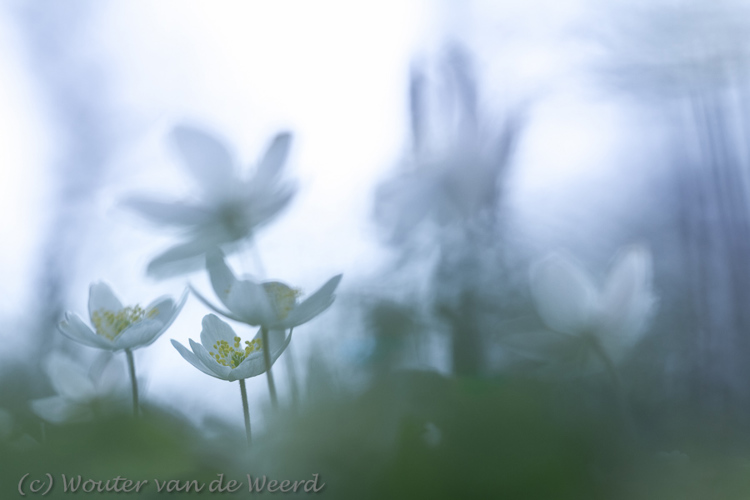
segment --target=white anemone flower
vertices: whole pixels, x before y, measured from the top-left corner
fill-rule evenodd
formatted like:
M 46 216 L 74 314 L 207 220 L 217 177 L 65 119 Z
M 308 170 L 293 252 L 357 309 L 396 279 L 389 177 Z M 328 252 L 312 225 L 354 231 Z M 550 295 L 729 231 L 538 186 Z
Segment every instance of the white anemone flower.
M 91 285 L 88 305 L 90 321 L 94 328 L 88 327 L 77 313 L 65 312 L 65 319 L 59 323 L 59 329 L 69 338 L 87 346 L 113 351 L 130 350 L 150 345 L 172 324 L 187 299 L 187 290 L 176 304 L 171 297 L 159 297 L 144 308 L 138 305 L 124 307 L 106 283 L 98 282 Z
M 185 166 L 195 178 L 202 190 L 197 201 L 171 203 L 138 197 L 127 200 L 124 204 L 156 224 L 177 227 L 184 233 L 185 241 L 172 247 L 152 260 L 148 266 L 147 272 L 153 276 L 162 277 L 196 269 L 202 265 L 204 254 L 217 247 L 232 251 L 239 247 L 238 243 L 252 236 L 255 229 L 271 220 L 288 205 L 296 191 L 294 183 L 280 181 L 282 169 L 286 161 L 291 142 L 291 134 L 284 132 L 276 135 L 259 161 L 252 176 L 246 178 L 238 173 L 237 162 L 229 148 L 219 139 L 200 129 L 185 125 L 178 125 L 172 132 L 172 136 Z
M 223 254 L 219 252 L 212 252 L 207 257 L 206 265 L 215 293 L 228 310 L 224 310 L 210 302 L 193 289 L 196 296 L 210 308 L 220 314 L 236 321 L 262 327 L 268 330 L 282 330 L 295 327 L 307 322 L 327 309 L 333 302 L 335 297 L 334 292 L 342 278 L 341 274 L 332 277 L 319 289 L 303 301 L 298 303 L 299 291 L 277 281 L 260 283 L 250 280 L 238 280 L 225 262 Z
M 95 417 L 125 409 L 127 398 L 126 377 L 121 365 L 114 362 L 108 363 L 99 375 L 93 376 L 81 367 L 80 363 L 64 355 L 54 353 L 46 360 L 44 368 L 57 395 L 31 401 L 30 405 L 33 412 L 45 421 L 56 424 L 78 422 L 91 420 Z
M 208 314 L 202 320 L 201 343 L 189 340 L 192 352 L 175 339 L 171 341 L 174 346 L 185 360 L 204 373 L 216 378 L 229 381 L 242 380 L 256 376 L 266 372 L 266 364 L 264 358 L 264 350 L 268 349 L 270 356 L 270 365 L 272 365 L 288 346 L 291 339 L 291 333 L 285 338 L 284 330 L 271 330 L 268 334 L 268 346 L 263 343 L 260 330 L 252 340 L 243 342 L 229 325 L 213 314 Z
M 551 329 L 562 334 L 595 341 L 596 349 L 600 347 L 609 359 L 615 362 L 622 360 L 641 338 L 645 331 L 656 301 L 652 289 L 652 267 L 650 251 L 641 246 L 633 246 L 619 256 L 612 267 L 603 289 L 595 286 L 591 277 L 573 261 L 556 253 L 544 259 L 531 269 L 531 289 L 537 310 L 545 324 Z

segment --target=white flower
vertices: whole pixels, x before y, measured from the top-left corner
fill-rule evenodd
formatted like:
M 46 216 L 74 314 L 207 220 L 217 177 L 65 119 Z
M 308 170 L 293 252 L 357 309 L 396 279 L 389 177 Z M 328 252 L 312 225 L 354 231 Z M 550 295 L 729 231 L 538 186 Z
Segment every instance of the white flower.
M 651 255 L 645 247 L 635 246 L 622 253 L 613 266 L 603 289 L 599 289 L 594 285 L 590 276 L 573 261 L 557 254 L 550 255 L 531 269 L 531 289 L 537 310 L 547 326 L 557 332 L 578 337 L 592 336 L 613 361 L 620 361 L 640 339 L 644 332 L 655 303 L 655 299 L 651 289 Z
M 291 339 L 291 334 L 285 338 L 285 332 L 281 330 L 271 330 L 268 334 L 268 341 L 270 346 L 263 345 L 260 332 L 250 341 L 245 341 L 243 346 L 241 337 L 237 336 L 232 328 L 212 313 L 203 318 L 200 344 L 189 339 L 192 352 L 175 340 L 171 342 L 184 359 L 201 371 L 216 378 L 229 381 L 241 380 L 259 375 L 266 371 L 263 350 L 269 348 L 271 366 L 288 346 Z
M 270 330 L 277 329 L 281 330 L 294 327 L 307 322 L 327 309 L 334 301 L 334 292 L 342 278 L 340 274 L 330 279 L 319 289 L 301 303 L 297 302 L 298 291 L 280 282 L 271 282 L 257 283 L 251 280 L 238 280 L 225 262 L 223 254 L 219 252 L 212 252 L 207 256 L 206 265 L 215 292 L 228 311 L 223 310 L 209 302 L 199 293 L 193 289 L 196 296 L 210 308 L 225 317 L 252 325 L 259 325 Z
M 98 376 L 92 376 L 83 369 L 80 364 L 68 357 L 60 354 L 54 354 L 46 360 L 45 370 L 53 387 L 58 395 L 31 401 L 31 408 L 39 417 L 49 422 L 57 424 L 69 422 L 77 422 L 90 420 L 98 415 L 127 408 L 127 394 L 125 372 L 118 363 L 110 362 Z
M 157 276 L 171 275 L 198 267 L 203 263 L 202 255 L 218 246 L 233 251 L 233 245 L 251 236 L 255 228 L 269 221 L 288 205 L 295 192 L 294 184 L 280 181 L 280 174 L 287 157 L 291 141 L 290 133 L 279 133 L 271 142 L 265 153 L 258 163 L 253 176 L 247 179 L 238 174 L 235 159 L 224 143 L 206 132 L 186 125 L 179 125 L 173 130 L 172 136 L 185 165 L 200 185 L 202 192 L 198 201 L 170 203 L 141 198 L 133 198 L 126 201 L 126 205 L 157 224 L 176 226 L 184 232 L 187 240 L 169 249 L 152 260 L 148 267 L 148 273 Z
M 390 234 L 390 239 L 396 243 L 405 242 L 414 237 L 418 228 L 429 221 L 441 228 L 448 227 L 466 229 L 477 223 L 483 223 L 493 218 L 502 193 L 502 181 L 510 163 L 523 117 L 517 112 L 508 116 L 501 129 L 496 127 L 497 119 L 484 115 L 477 104 L 479 95 L 469 55 L 458 46 L 449 48 L 439 62 L 437 78 L 433 80 L 427 78 L 429 68 L 414 69 L 410 86 L 413 153 L 404 160 L 402 168 L 390 179 L 382 183 L 376 191 L 375 217 Z
M 183 306 L 187 298 L 186 291 L 176 305 L 171 297 L 159 297 L 143 309 L 138 305 L 124 307 L 108 285 L 102 282 L 91 284 L 88 307 L 90 319 L 94 329 L 85 324 L 78 314 L 66 311 L 64 320 L 59 323 L 60 330 L 69 338 L 85 345 L 113 351 L 136 348 L 150 345 L 171 325 Z

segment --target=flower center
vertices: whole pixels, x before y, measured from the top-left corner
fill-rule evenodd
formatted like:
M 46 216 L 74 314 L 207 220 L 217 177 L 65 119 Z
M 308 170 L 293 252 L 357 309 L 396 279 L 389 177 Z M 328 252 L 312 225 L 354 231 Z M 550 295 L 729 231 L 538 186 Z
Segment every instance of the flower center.
M 241 337 L 235 337 L 233 346 L 223 339 L 213 345 L 215 351 L 210 351 L 210 355 L 220 364 L 232 368 L 237 368 L 251 353 L 259 351 L 262 347 L 262 343 L 261 339 L 255 339 L 251 341 L 245 341 L 245 345 L 244 349 L 240 349 Z
M 104 336 L 110 340 L 114 340 L 118 336 L 128 327 L 147 318 L 151 318 L 158 314 L 158 308 L 153 308 L 147 311 L 136 305 L 132 307 L 128 306 L 116 312 L 108 310 L 102 309 L 93 312 L 91 319 L 97 334 Z
M 296 305 L 296 299 L 301 293 L 298 289 L 293 289 L 279 282 L 267 282 L 262 285 L 271 303 L 278 318 L 282 320 L 286 318 L 291 311 Z
M 220 209 L 220 219 L 222 224 L 232 238 L 237 239 L 241 239 L 248 235 L 251 225 L 248 221 L 243 207 L 240 203 L 234 202 L 230 202 L 223 205 Z

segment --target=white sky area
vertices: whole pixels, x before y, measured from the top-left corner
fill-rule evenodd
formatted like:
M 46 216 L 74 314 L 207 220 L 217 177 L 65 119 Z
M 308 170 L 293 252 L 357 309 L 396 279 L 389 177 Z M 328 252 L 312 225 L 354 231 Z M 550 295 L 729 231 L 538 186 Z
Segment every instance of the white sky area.
M 176 240 L 117 207 L 121 198 L 139 192 L 177 201 L 195 188 L 165 137 L 174 124 L 185 121 L 206 127 L 224 138 L 248 169 L 277 130 L 290 129 L 296 137 L 286 175 L 299 181 L 299 193 L 287 212 L 258 235 L 257 242 L 268 276 L 312 292 L 334 274 L 344 272 L 341 294 L 356 292 L 357 280 L 374 276 L 390 255 L 379 243 L 371 218 L 373 186 L 394 168 L 408 140 L 407 91 L 409 65 L 414 55 L 434 50 L 443 30 L 475 46 L 490 105 L 502 108 L 525 96 L 540 98 L 519 154 L 519 173 L 512 184 L 519 217 L 542 230 L 565 215 L 563 192 L 612 164 L 606 159 L 616 147 L 622 118 L 616 108 L 581 91 L 575 76 L 581 56 L 575 43 L 568 43 L 566 30 L 580 12 L 579 2 L 476 2 L 474 14 L 460 12 L 462 2 L 446 2 L 450 15 L 440 15 L 437 1 L 290 1 L 241 2 L 114 0 L 97 9 L 80 50 L 107 71 L 115 105 L 129 116 L 131 133 L 111 160 L 91 218 L 96 237 L 86 245 L 72 305 L 84 315 L 89 282 L 107 280 L 125 303 L 145 303 L 162 294 L 178 295 L 186 284 L 184 277 L 157 283 L 144 276 L 147 261 Z M 0 229 L 4 241 L 0 253 L 0 318 L 13 318 L 29 301 L 44 223 L 52 127 L 34 92 L 38 90 L 19 53 L 24 41 L 9 16 L 0 13 Z M 191 297 L 182 315 L 160 340 L 135 354 L 145 397 L 164 400 L 197 420 L 210 414 L 240 425 L 242 416 L 237 384 L 209 378 L 183 360 L 168 341 L 198 339 L 201 317 L 209 311 Z M 293 356 L 300 361 L 312 347 L 335 354 L 340 346 L 335 332 L 327 331 L 345 311 L 334 308 L 295 333 Z M 267 400 L 264 376 L 248 382 L 255 406 Z M 205 276 L 198 272 L 189 279 L 211 296 Z M 238 271 L 255 271 L 249 259 L 232 261 Z M 275 371 L 284 392 L 283 357 Z M 445 17 L 457 22 L 446 26 Z

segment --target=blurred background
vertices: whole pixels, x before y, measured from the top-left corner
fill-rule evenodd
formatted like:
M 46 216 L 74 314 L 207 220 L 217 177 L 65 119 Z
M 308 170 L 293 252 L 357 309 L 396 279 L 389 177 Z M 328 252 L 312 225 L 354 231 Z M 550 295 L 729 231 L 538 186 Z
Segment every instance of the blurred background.
M 297 393 L 308 403 L 354 398 L 353 418 L 377 441 L 362 394 L 400 409 L 400 394 L 443 394 L 412 404 L 444 416 L 448 404 L 500 415 L 477 423 L 479 434 L 506 421 L 550 441 L 489 442 L 501 448 L 558 457 L 561 469 L 528 462 L 545 479 L 570 466 L 564 436 L 571 434 L 582 465 L 607 454 L 593 444 L 616 422 L 609 378 L 579 371 L 559 361 L 560 352 L 529 349 L 527 341 L 548 330 L 535 309 L 529 286 L 529 267 L 554 250 L 572 256 L 603 287 L 613 259 L 623 247 L 638 243 L 651 250 L 656 303 L 639 343 L 619 357 L 617 371 L 638 438 L 648 452 L 746 458 L 750 444 L 750 173 L 748 76 L 750 11 L 741 1 L 379 1 L 62 1 L 0 2 L 0 310 L 0 403 L 14 418 L 13 432 L 41 441 L 38 419 L 28 409 L 28 400 L 53 394 L 42 367 L 49 353 L 60 350 L 88 365 L 103 355 L 65 339 L 55 328 L 65 310 L 85 313 L 90 282 L 108 281 L 125 303 L 146 303 L 163 294 L 178 296 L 189 282 L 208 294 L 211 288 L 204 271 L 158 281 L 145 275 L 148 261 L 175 241 L 175 234 L 147 223 L 121 205 L 129 196 L 145 194 L 167 201 L 185 199 L 197 190 L 167 138 L 176 123 L 193 123 L 225 139 L 248 172 L 276 131 L 290 130 L 295 138 L 285 175 L 298 182 L 298 194 L 283 214 L 254 238 L 266 275 L 312 292 L 334 274 L 345 274 L 334 305 L 322 316 L 296 330 L 293 344 L 274 367 L 282 400 L 291 405 Z M 144 404 L 181 420 L 208 436 L 241 431 L 242 415 L 236 385 L 205 376 L 183 360 L 169 342 L 198 338 L 206 308 L 191 296 L 182 314 L 156 343 L 135 353 Z M 422 434 L 422 416 L 397 425 L 404 452 L 385 465 L 384 492 L 405 492 L 397 465 L 422 463 L 423 456 L 411 454 L 412 424 Z M 247 381 L 255 432 L 270 431 L 266 382 L 259 377 Z M 331 440 L 305 443 L 312 449 L 330 445 L 332 458 L 371 445 Z M 465 433 L 474 423 L 474 412 L 444 419 L 443 437 L 454 424 Z M 454 457 L 482 447 L 477 435 L 467 435 L 463 448 L 449 448 Z M 312 422 L 326 421 L 347 400 L 308 414 Z M 238 272 L 259 274 L 251 259 L 236 256 L 230 261 Z M 597 497 L 578 483 L 562 490 L 577 498 Z M 608 483 L 612 477 L 600 471 L 580 484 Z M 606 463 L 637 475 L 624 457 Z M 287 444 L 270 441 L 267 447 L 284 457 Z M 597 432 L 579 431 L 589 421 L 605 422 Z M 453 400 L 479 393 L 478 407 Z M 526 400 L 527 392 L 544 401 L 544 411 Z

